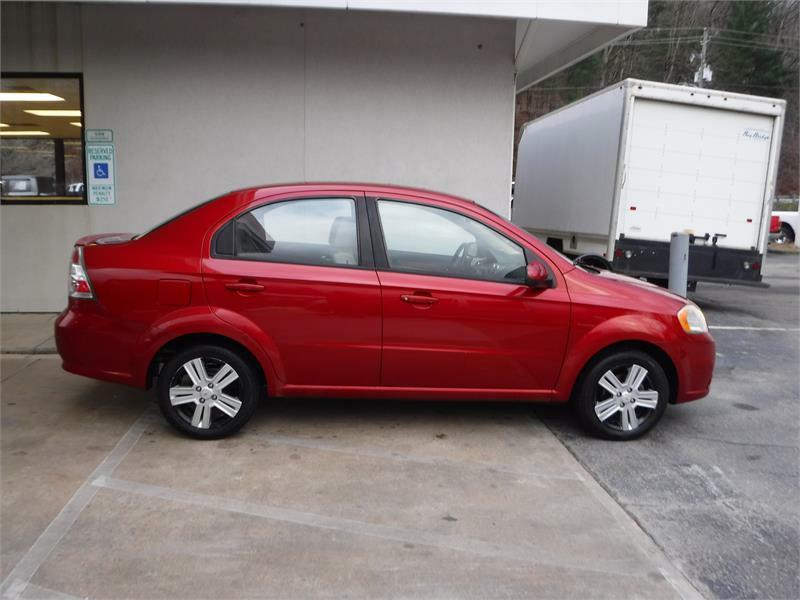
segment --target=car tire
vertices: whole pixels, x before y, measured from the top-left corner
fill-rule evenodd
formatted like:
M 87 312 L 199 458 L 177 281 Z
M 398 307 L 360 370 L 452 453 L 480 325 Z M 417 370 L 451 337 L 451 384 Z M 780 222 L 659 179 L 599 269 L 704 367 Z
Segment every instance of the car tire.
M 635 350 L 624 350 L 605 355 L 591 364 L 581 377 L 576 390 L 575 402 L 578 415 L 585 429 L 596 436 L 613 440 L 632 440 L 640 437 L 653 428 L 662 417 L 668 403 L 670 392 L 669 380 L 660 364 L 648 354 Z
M 231 349 L 213 345 L 198 345 L 179 352 L 164 364 L 158 378 L 157 391 L 160 410 L 168 422 L 180 432 L 197 439 L 219 439 L 237 432 L 253 416 L 261 394 L 261 380 L 253 363 Z

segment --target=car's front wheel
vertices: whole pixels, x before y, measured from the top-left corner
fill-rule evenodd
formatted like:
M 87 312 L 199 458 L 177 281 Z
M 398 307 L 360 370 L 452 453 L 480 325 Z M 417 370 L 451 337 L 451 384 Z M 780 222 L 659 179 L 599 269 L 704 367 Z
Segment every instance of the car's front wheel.
M 164 366 L 159 375 L 157 391 L 161 412 L 169 423 L 180 431 L 198 439 L 215 439 L 227 436 L 237 431 L 252 417 L 259 400 L 259 378 L 254 367 L 237 353 L 227 348 L 210 345 L 198 345 L 177 353 Z
M 628 440 L 637 438 L 649 431 L 661 418 L 666 408 L 670 392 L 669 381 L 661 365 L 646 353 L 633 350 L 614 352 L 600 359 L 588 369 L 579 382 L 576 399 L 578 413 L 583 425 L 591 432 L 607 439 Z

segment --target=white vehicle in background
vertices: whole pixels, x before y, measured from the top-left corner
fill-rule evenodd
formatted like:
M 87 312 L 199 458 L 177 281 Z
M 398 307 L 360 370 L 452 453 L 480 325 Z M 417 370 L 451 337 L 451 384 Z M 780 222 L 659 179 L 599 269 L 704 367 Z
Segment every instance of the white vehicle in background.
M 0 180 L 0 186 L 2 190 L 2 195 L 11 197 L 16 196 L 24 197 L 55 195 L 55 183 L 52 177 L 48 177 L 27 175 L 4 175 Z
M 794 211 L 773 211 L 771 216 L 777 217 L 780 223 L 779 229 L 773 237 L 773 241 L 778 244 L 792 244 L 796 242 L 796 235 L 800 228 L 800 212 L 796 210 Z
M 512 221 L 568 255 L 596 254 L 606 258 L 618 272 L 663 283 L 668 279 L 670 233 L 690 232 L 689 286 L 699 281 L 761 285 L 761 268 L 766 252 L 786 101 L 705 89 L 628 79 L 524 125 L 517 157 Z
M 82 182 L 78 182 L 67 185 L 66 194 L 69 196 L 79 196 L 84 194 L 85 188 L 85 184 Z

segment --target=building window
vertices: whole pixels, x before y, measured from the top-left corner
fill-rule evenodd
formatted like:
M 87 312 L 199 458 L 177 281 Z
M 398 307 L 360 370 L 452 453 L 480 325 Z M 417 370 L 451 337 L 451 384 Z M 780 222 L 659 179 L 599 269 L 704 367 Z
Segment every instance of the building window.
M 0 195 L 3 204 L 86 204 L 83 135 L 82 83 L 80 75 L 44 74 L 4 74 L 1 79 L 0 91 Z

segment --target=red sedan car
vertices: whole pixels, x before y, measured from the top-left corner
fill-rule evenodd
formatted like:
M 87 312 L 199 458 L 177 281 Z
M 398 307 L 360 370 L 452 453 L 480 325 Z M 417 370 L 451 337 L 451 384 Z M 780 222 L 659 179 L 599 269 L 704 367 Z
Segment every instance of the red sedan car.
M 171 425 L 196 438 L 218 438 L 235 432 L 251 418 L 261 397 L 311 396 L 563 402 L 571 401 L 588 430 L 612 439 L 633 439 L 654 427 L 668 404 L 695 400 L 708 394 L 716 350 L 701 310 L 687 300 L 640 281 L 576 264 L 509 222 L 474 203 L 433 192 L 378 185 L 304 184 L 239 190 L 196 207 L 142 235 L 114 234 L 86 236 L 75 244 L 70 267 L 69 306 L 56 320 L 55 335 L 64 370 L 83 375 L 145 388 L 155 383 L 161 410 Z

